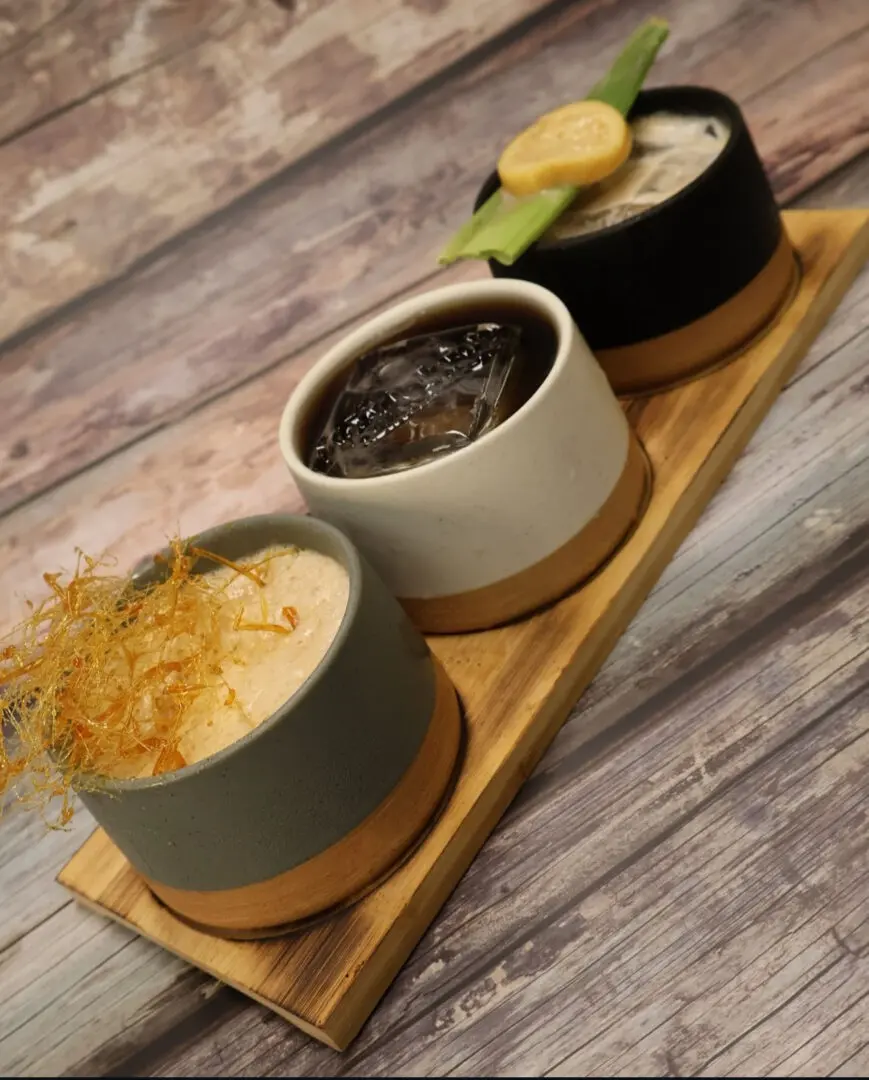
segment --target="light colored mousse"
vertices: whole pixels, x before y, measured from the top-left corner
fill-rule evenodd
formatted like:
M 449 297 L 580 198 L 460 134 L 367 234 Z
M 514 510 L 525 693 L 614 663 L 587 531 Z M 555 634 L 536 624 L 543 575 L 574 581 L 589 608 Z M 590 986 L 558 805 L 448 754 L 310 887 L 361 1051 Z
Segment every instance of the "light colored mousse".
M 720 118 L 668 112 L 658 112 L 639 118 L 632 123 L 633 145 L 630 157 L 617 171 L 601 182 L 583 189 L 569 209 L 559 217 L 545 236 L 545 240 L 558 240 L 594 232 L 628 220 L 674 196 L 704 173 L 721 153 L 729 138 L 729 126 Z
M 226 566 L 210 572 L 209 581 L 224 592 L 227 603 L 220 609 L 225 643 L 229 657 L 222 669 L 225 682 L 210 686 L 195 696 L 184 718 L 179 750 L 188 766 L 227 748 L 266 720 L 296 692 L 319 665 L 339 629 L 348 603 L 349 581 L 346 569 L 335 559 L 313 550 L 274 546 L 244 560 L 245 565 L 254 568 L 264 582 L 264 586 Z M 249 628 L 249 624 L 289 625 L 284 608 L 293 608 L 299 617 L 291 633 Z M 137 758 L 134 771 L 123 773 L 124 763 L 110 773 L 114 776 L 151 776 L 154 762 Z M 241 610 L 243 627 L 235 626 Z

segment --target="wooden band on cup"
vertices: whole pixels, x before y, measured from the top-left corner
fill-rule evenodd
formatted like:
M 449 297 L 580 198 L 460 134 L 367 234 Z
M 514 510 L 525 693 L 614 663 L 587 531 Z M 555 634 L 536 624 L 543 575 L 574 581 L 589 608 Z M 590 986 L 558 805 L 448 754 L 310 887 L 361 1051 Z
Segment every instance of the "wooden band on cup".
M 462 737 L 462 724 L 457 694 L 441 664 L 433 657 L 436 681 L 435 702 L 429 726 L 417 755 L 394 789 L 369 816 L 339 841 L 305 862 L 268 880 L 229 889 L 198 891 L 174 888 L 146 878 L 147 885 L 168 908 L 198 928 L 225 936 L 267 936 L 272 928 L 295 924 L 358 898 L 395 868 L 426 830 L 435 814 L 442 806 L 454 779 Z
M 592 575 L 615 551 L 637 523 L 645 509 L 651 489 L 651 471 L 648 459 L 635 434 L 631 430 L 626 464 L 611 493 L 595 517 L 578 533 L 546 558 L 518 573 L 493 584 L 458 594 L 433 598 L 401 599 L 402 603 L 414 623 L 425 632 L 436 633 L 466 632 L 490 628 L 529 613 L 560 597 Z
M 793 297 L 799 280 L 799 267 L 790 241 L 783 227 L 780 243 L 764 268 L 738 293 L 706 315 L 676 330 L 630 345 L 597 350 L 595 354 L 615 391 L 620 394 L 629 395 L 653 392 L 675 385 L 728 360 L 741 351 L 768 326 Z

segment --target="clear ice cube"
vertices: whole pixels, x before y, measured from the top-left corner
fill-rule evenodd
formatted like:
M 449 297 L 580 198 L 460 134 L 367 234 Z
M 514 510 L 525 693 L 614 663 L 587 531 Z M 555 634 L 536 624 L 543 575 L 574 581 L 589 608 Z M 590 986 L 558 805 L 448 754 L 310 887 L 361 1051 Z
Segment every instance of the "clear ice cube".
M 310 456 L 310 468 L 335 476 L 347 478 L 371 477 L 409 468 L 469 445 L 497 425 L 515 408 L 514 395 L 520 377 L 520 328 L 492 323 L 481 323 L 420 335 L 375 349 L 357 361 L 332 408 Z
M 635 119 L 631 125 L 635 144 L 640 146 L 644 151 L 666 151 L 679 146 L 692 145 L 696 147 L 708 142 L 722 146 L 729 134 L 728 125 L 716 117 L 693 116 L 684 114 L 655 113 Z
M 689 150 L 684 152 L 673 151 L 661 157 L 659 166 L 647 177 L 637 193 L 638 198 L 653 198 L 658 201 L 671 197 L 696 179 L 702 174 L 717 154 L 704 154 Z
M 604 229 L 628 220 L 649 209 L 652 203 L 628 202 L 611 206 L 586 210 L 582 209 L 569 217 L 565 214 L 565 220 L 559 230 L 553 231 L 551 235 L 557 238 L 583 235 Z

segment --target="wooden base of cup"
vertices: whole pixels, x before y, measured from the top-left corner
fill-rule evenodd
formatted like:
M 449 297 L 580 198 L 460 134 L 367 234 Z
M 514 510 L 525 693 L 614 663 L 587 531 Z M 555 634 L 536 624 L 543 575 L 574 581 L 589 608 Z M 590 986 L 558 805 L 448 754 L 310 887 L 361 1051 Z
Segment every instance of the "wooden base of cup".
M 649 460 L 635 434 L 631 430 L 627 459 L 621 475 L 608 498 L 596 516 L 578 533 L 549 556 L 518 574 L 481 588 L 449 596 L 430 598 L 402 598 L 401 602 L 414 623 L 426 633 L 456 633 L 488 629 L 511 621 L 545 606 L 586 581 L 604 565 L 635 528 L 648 503 L 652 480 Z
M 229 937 L 267 937 L 354 901 L 396 868 L 426 831 L 453 783 L 462 737 L 461 715 L 456 692 L 439 661 L 433 659 L 436 677 L 435 703 L 429 728 L 416 757 L 392 792 L 368 817 L 342 839 L 306 862 L 273 878 L 241 887 L 210 891 L 176 889 L 146 878 L 149 888 L 170 910 L 199 929 Z
M 630 345 L 597 350 L 595 354 L 617 394 L 631 396 L 660 392 L 706 372 L 733 359 L 768 331 L 792 300 L 799 286 L 800 268 L 787 232 L 783 227 L 781 241 L 766 266 L 739 292 L 728 301 L 694 322 L 663 335 Z

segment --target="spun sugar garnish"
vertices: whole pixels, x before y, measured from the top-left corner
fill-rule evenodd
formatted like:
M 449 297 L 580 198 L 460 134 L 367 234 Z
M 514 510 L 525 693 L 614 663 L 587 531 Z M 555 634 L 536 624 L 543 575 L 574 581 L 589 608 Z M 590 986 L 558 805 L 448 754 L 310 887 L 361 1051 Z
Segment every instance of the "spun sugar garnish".
M 79 553 L 74 573 L 67 582 L 57 573 L 43 574 L 47 594 L 0 646 L 0 706 L 4 718 L 0 746 L 0 795 L 42 812 L 51 827 L 64 827 L 73 815 L 73 789 L 96 790 L 106 777 L 157 775 L 189 765 L 182 748 L 186 720 L 213 701 L 246 717 L 245 730 L 254 725 L 227 672 L 238 678 L 245 664 L 238 645 L 248 630 L 261 635 L 257 642 L 293 634 L 302 622 L 292 596 L 285 596 L 275 612 L 267 610 L 265 593 L 268 576 L 277 559 L 299 556 L 298 548 L 273 549 L 251 562 L 237 562 L 174 539 L 168 557 L 155 557 L 162 564 L 160 579 L 144 586 L 110 572 L 111 563 Z M 258 591 L 260 603 L 251 611 L 246 596 L 234 596 L 232 585 L 240 578 Z M 199 559 L 220 565 L 220 571 L 193 573 Z M 62 800 L 53 817 L 48 810 Z

